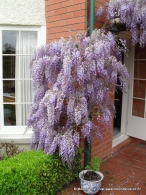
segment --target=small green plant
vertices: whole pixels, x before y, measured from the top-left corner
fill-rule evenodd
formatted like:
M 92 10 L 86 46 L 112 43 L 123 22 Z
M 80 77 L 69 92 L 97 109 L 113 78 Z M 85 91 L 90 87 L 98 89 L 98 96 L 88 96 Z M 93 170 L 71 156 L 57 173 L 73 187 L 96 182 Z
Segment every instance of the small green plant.
M 91 170 L 95 172 L 100 170 L 101 159 L 97 157 L 94 157 L 91 161 L 85 168 L 87 170 Z

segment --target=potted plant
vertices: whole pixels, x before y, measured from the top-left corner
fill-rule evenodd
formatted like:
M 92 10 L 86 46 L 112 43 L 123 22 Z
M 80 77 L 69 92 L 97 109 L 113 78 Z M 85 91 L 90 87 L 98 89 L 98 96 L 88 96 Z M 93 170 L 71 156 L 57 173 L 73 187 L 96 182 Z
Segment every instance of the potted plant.
M 89 194 L 96 194 L 100 189 L 101 185 L 101 181 L 102 181 L 104 177 L 102 173 L 98 170 L 100 170 L 100 165 L 101 161 L 100 158 L 96 157 L 94 157 L 91 161 L 85 168 L 87 170 L 82 170 L 79 174 L 81 189 L 82 189 L 84 193 Z

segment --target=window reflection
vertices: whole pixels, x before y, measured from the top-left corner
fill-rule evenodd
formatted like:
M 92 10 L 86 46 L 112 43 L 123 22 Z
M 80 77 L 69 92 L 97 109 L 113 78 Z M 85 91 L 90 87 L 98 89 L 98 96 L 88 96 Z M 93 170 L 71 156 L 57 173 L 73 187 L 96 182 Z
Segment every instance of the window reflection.
M 3 31 L 2 36 L 2 40 L 3 54 L 15 54 L 16 52 L 16 39 L 18 36 L 18 31 Z
M 15 81 L 9 81 L 5 80 L 4 82 L 3 80 L 3 100 L 4 104 L 6 102 L 15 102 Z
M 15 56 L 3 56 L 3 77 L 4 79 L 9 78 L 7 79 L 15 78 Z
M 16 125 L 16 120 L 15 109 L 15 105 L 11 104 L 6 104 L 8 105 L 4 105 L 4 125 L 7 126 Z

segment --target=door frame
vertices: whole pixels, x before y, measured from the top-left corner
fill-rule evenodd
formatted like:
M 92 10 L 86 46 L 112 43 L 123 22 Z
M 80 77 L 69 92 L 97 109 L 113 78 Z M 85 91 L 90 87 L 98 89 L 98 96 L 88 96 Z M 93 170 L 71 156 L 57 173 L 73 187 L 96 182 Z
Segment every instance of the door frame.
M 129 37 L 126 37 L 126 43 L 127 51 L 125 55 L 124 56 L 124 64 L 125 64 L 129 74 L 129 80 L 127 80 L 127 92 L 124 92 L 123 94 L 122 101 L 122 105 L 121 122 L 121 128 L 120 133 L 116 134 L 118 135 L 113 136 L 112 145 L 112 147 L 114 147 L 122 142 L 128 138 L 130 137 L 125 133 L 127 132 L 128 116 L 128 106 L 129 96 L 128 94 L 129 92 L 130 78 L 131 80 L 130 75 L 130 65 L 132 65 L 133 55 L 131 55 L 131 51 L 132 45 L 131 40 L 131 36 L 127 36 Z

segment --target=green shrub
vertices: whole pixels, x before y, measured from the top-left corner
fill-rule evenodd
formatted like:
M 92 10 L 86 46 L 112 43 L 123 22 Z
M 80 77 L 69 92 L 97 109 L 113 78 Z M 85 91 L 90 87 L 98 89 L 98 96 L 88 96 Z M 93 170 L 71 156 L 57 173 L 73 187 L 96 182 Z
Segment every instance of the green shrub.
M 67 164 L 63 164 L 60 155 L 56 154 L 52 156 L 44 154 L 43 151 L 37 151 L 32 151 L 21 153 L 14 157 L 8 158 L 0 161 L 0 195 L 54 195 L 58 191 L 62 190 L 64 186 L 68 184 L 77 178 L 80 170 L 80 151 L 78 151 L 71 168 L 68 167 Z

